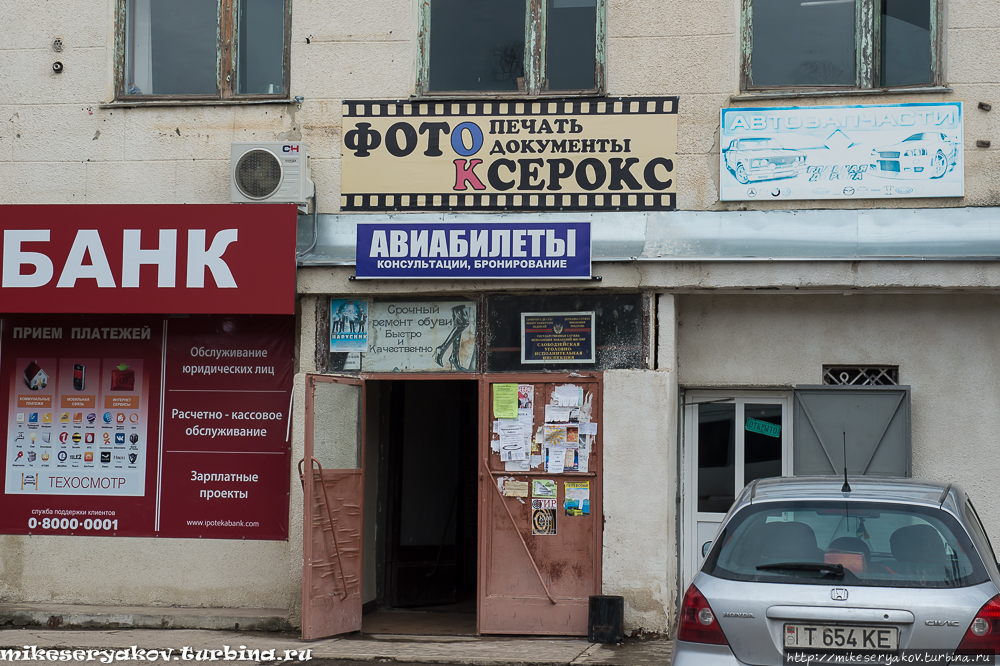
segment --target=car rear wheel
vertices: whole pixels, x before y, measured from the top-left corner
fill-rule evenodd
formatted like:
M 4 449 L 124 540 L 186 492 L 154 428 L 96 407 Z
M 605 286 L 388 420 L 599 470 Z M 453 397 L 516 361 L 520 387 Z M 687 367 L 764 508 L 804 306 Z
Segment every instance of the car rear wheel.
M 945 175 L 948 167 L 948 161 L 943 152 L 938 151 L 935 155 L 932 161 L 932 178 L 937 179 Z
M 745 167 L 745 166 L 741 163 L 736 166 L 735 176 L 741 184 L 747 184 L 750 180 Z

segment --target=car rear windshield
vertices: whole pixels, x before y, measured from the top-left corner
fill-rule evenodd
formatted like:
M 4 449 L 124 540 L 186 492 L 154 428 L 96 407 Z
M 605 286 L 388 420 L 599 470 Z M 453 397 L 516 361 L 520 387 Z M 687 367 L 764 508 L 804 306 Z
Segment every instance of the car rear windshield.
M 701 571 L 720 578 L 745 581 L 828 584 L 834 581 L 866 586 L 954 588 L 978 584 L 988 581 L 987 572 L 967 533 L 949 513 L 935 508 L 891 503 L 800 501 L 762 503 L 741 509 L 719 534 Z

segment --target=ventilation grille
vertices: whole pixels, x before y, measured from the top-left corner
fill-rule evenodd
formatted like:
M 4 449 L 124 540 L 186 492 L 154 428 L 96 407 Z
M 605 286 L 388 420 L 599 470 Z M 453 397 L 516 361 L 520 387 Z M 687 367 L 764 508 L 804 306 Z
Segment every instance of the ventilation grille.
M 823 385 L 899 385 L 899 366 L 823 366 Z
M 274 154 L 264 149 L 255 149 L 247 152 L 240 157 L 235 168 L 235 179 L 237 187 L 244 196 L 254 199 L 264 199 L 274 194 L 279 188 L 282 178 L 282 170 L 280 162 Z

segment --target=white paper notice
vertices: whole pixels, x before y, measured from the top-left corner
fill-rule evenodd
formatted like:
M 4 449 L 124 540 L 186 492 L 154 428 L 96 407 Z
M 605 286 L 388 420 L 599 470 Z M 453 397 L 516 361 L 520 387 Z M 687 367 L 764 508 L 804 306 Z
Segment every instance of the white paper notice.
M 531 468 L 539 467 L 543 464 L 541 455 L 531 455 L 529 459 L 529 463 Z
M 597 422 L 587 422 L 585 423 L 581 422 L 579 426 L 579 433 L 582 435 L 597 435 Z
M 560 474 L 564 472 L 566 451 L 565 447 L 557 446 L 549 448 L 548 465 L 548 473 L 556 474 Z
M 360 370 L 361 364 L 361 352 L 349 352 L 348 351 L 343 370 Z
M 545 421 L 548 423 L 564 423 L 568 422 L 571 408 L 567 406 L 545 405 Z
M 518 472 L 524 472 L 530 470 L 527 460 L 516 460 L 514 461 L 505 461 L 505 471 Z
M 557 405 L 566 406 L 577 406 L 580 404 L 582 388 L 574 385 L 561 385 L 555 387 L 553 391 L 552 398 Z
M 579 452 L 578 461 L 578 472 L 583 473 L 589 472 L 589 453 L 586 452 L 581 448 Z
M 500 442 L 499 440 L 501 460 L 506 461 L 520 461 L 526 458 L 525 454 L 524 437 L 522 424 L 518 421 L 514 419 L 501 419 L 499 428 Z

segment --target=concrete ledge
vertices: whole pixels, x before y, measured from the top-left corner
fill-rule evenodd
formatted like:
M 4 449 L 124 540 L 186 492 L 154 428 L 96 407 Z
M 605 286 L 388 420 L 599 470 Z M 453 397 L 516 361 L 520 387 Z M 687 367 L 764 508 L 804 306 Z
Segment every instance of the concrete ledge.
M 125 628 L 136 629 L 190 629 L 288 632 L 297 630 L 288 622 L 288 611 L 284 609 L 257 609 L 109 606 L 28 603 L 24 604 L 9 604 L 0 604 L 0 627 L 29 627 L 107 629 Z

